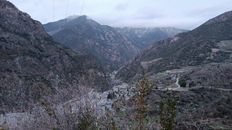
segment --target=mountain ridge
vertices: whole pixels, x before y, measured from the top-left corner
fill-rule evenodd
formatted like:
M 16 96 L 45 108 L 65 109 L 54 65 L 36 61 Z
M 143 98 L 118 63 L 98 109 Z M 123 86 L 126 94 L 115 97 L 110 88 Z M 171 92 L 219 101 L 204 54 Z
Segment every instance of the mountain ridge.
M 153 113 L 151 117 L 159 116 L 159 104 L 162 98 L 171 93 L 178 97 L 178 103 L 176 120 L 177 124 L 174 129 L 181 130 L 210 129 L 214 130 L 223 129 L 232 129 L 231 123 L 232 119 L 231 110 L 232 99 L 231 95 L 232 91 L 232 35 L 232 17 L 231 12 L 226 12 L 208 21 L 195 29 L 191 31 L 178 34 L 172 38 L 156 42 L 150 47 L 146 49 L 132 61 L 123 67 L 117 72 L 116 77 L 120 80 L 124 81 L 132 85 L 137 83 L 140 80 L 145 77 L 153 84 L 152 92 L 147 98 L 148 103 L 152 109 L 149 113 Z M 136 100 L 132 98 L 131 100 Z
M 111 27 L 106 25 L 102 25 L 93 20 L 90 19 L 85 16 L 79 16 L 79 17 L 70 21 L 66 22 L 65 23 L 65 19 L 55 22 L 44 25 L 46 31 L 50 33 L 55 40 L 61 43 L 65 46 L 71 48 L 75 51 L 83 53 L 89 54 L 95 57 L 107 68 L 111 71 L 116 69 L 125 64 L 128 60 L 133 58 L 139 51 L 128 39 L 117 32 Z
M 186 66 L 192 66 L 210 63 L 211 62 L 231 62 L 230 54 L 230 39 L 232 39 L 231 31 L 232 22 L 230 18 L 227 18 L 227 21 L 224 21 L 218 24 L 214 23 L 210 24 L 206 22 L 208 24 L 203 24 L 197 28 L 191 31 L 178 34 L 174 38 L 170 38 L 162 41 L 157 42 L 152 46 L 141 53 L 141 55 L 138 55 L 133 62 L 128 64 L 118 72 L 118 77 L 122 76 L 126 78 L 135 76 L 136 74 L 141 75 L 143 72 L 143 65 L 140 63 L 146 63 L 145 72 L 152 72 L 156 73 L 170 69 L 175 69 Z M 140 68 L 135 71 L 129 71 L 133 68 Z M 223 46 L 228 46 L 228 51 L 227 49 Z M 220 18 L 223 14 L 219 16 Z
M 41 102 L 41 99 L 51 103 L 55 103 L 67 100 L 76 95 L 81 87 L 89 87 L 101 91 L 109 88 L 109 82 L 103 68 L 92 58 L 86 55 L 76 53 L 67 48 L 65 48 L 58 43 L 54 42 L 50 36 L 44 30 L 42 25 L 37 21 L 32 20 L 29 15 L 18 10 L 14 5 L 7 1 L 1 0 L 0 3 L 0 66 L 0 82 L 1 86 L 0 91 L 0 101 L 1 107 L 0 109 L 1 113 L 10 112 L 20 112 L 32 109 L 34 105 Z
M 187 31 L 185 30 L 172 27 L 137 27 L 124 27 L 122 28 L 116 28 L 117 31 L 122 34 L 128 37 L 138 48 L 143 49 L 147 48 L 148 47 L 153 43 L 158 41 L 173 37 L 174 36 L 179 33 Z

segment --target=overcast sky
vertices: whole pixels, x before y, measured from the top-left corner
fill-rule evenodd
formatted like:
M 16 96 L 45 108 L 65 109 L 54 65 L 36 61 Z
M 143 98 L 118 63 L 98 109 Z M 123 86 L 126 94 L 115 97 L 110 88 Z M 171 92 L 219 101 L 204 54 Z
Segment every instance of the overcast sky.
M 17 6 L 21 10 L 31 15 L 31 17 L 43 23 L 54 21 L 73 15 L 86 15 L 100 23 L 112 26 L 123 26 L 146 27 L 174 27 L 186 29 L 192 29 L 198 26 L 207 20 L 220 14 L 226 11 L 232 10 L 232 0 L 9 0 Z

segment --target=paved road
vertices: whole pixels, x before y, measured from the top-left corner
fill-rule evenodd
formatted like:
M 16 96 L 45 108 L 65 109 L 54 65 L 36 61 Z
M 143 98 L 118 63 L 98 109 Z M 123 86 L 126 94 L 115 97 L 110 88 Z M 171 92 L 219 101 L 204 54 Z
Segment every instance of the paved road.
M 189 90 L 193 90 L 203 88 L 214 90 L 225 91 L 230 92 L 231 91 L 232 93 L 232 89 L 218 88 L 207 86 L 199 86 L 197 87 L 189 88 Z

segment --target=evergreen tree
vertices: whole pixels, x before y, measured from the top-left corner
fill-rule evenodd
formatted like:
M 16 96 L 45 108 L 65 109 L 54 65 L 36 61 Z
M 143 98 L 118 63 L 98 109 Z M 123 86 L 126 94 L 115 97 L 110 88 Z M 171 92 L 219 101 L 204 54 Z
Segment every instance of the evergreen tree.
M 172 92 L 168 92 L 168 95 L 166 99 L 163 99 L 163 101 L 161 101 L 160 106 L 160 119 L 161 129 L 164 130 L 173 130 L 175 126 L 176 111 L 177 107 L 177 99 L 173 94 Z
M 136 102 L 137 100 L 136 105 L 137 114 L 136 118 L 138 123 L 137 129 L 140 130 L 144 130 L 145 128 L 144 122 L 148 111 L 149 111 L 149 107 L 146 101 L 146 97 L 148 96 L 151 91 L 152 87 L 152 85 L 146 77 L 143 78 L 143 79 L 139 81 L 137 86 L 138 92 L 138 96 Z

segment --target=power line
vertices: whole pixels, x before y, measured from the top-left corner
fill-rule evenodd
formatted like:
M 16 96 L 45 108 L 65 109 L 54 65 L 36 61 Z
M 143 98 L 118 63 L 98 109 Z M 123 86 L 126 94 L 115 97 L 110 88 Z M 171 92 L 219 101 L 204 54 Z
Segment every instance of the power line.
M 66 0 L 66 4 L 65 15 L 65 19 L 67 17 L 68 13 L 69 9 L 68 11 L 69 7 L 69 0 Z
M 55 17 L 55 0 L 53 0 L 52 3 L 52 18 L 54 21 Z
M 80 13 L 81 16 L 84 8 L 85 2 L 84 0 L 83 0 L 82 1 Z

